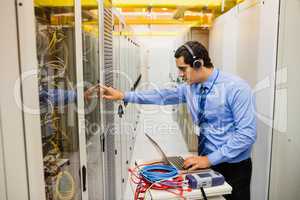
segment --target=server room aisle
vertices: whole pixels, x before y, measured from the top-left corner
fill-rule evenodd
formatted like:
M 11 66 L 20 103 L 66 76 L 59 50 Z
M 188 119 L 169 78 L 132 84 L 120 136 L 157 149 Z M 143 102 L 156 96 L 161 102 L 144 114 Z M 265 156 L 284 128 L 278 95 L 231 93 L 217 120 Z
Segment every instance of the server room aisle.
M 149 141 L 143 133 L 148 133 L 161 147 L 167 155 L 185 155 L 189 154 L 188 149 L 183 137 L 180 129 L 178 125 L 173 116 L 176 115 L 176 111 L 172 111 L 172 106 L 153 106 L 146 105 L 141 107 L 141 115 L 139 128 L 140 132 L 137 136 L 133 154 L 131 162 L 131 166 L 134 166 L 134 162 L 137 160 L 153 160 L 161 157 L 160 155 Z M 127 187 L 124 196 L 123 200 L 133 200 L 133 189 L 128 179 Z

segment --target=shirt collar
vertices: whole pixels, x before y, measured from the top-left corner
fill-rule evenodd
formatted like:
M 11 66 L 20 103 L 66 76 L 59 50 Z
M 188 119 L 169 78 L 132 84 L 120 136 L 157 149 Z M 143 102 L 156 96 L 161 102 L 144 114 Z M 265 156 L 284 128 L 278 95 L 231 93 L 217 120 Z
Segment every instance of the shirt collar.
M 200 89 L 202 85 L 208 88 L 209 90 L 212 87 L 218 75 L 218 71 L 220 70 L 213 68 L 213 72 L 212 73 L 204 83 L 198 83 L 194 85 L 195 90 L 196 88 L 196 93 L 200 93 Z
M 208 88 L 211 88 L 214 83 L 216 78 L 217 78 L 218 74 L 218 69 L 213 68 L 213 72 L 212 73 L 204 83 L 202 83 L 202 85 Z

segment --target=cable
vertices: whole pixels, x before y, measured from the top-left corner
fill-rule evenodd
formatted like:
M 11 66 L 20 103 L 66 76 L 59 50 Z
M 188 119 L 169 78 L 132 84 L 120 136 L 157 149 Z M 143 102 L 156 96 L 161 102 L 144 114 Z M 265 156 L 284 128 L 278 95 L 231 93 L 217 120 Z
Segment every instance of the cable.
M 42 107 L 45 112 L 41 113 L 41 121 L 43 128 L 43 144 L 44 164 L 44 168 L 46 184 L 46 194 L 48 199 L 66 200 L 70 200 L 74 198 L 76 187 L 73 176 L 67 171 L 62 169 L 59 165 L 59 161 L 63 154 L 65 144 L 71 145 L 70 134 L 73 134 L 62 126 L 59 126 L 63 119 L 58 110 L 61 107 L 58 107 L 47 94 L 43 94 L 42 88 L 41 86 L 40 97 L 45 95 L 44 101 L 40 101 Z M 73 71 L 68 71 L 69 65 L 69 49 L 64 30 L 61 26 L 54 26 L 37 23 L 38 36 L 37 41 L 37 46 L 38 50 L 37 54 L 38 58 L 38 80 L 40 85 L 50 89 L 74 89 L 73 82 L 71 82 L 68 73 Z M 47 135 L 48 131 L 52 135 Z
M 205 192 L 203 188 L 204 187 L 200 187 L 201 192 L 204 199 L 205 200 L 207 200 L 207 197 Z
M 145 192 L 144 196 L 145 200 L 146 200 L 147 194 L 152 187 L 157 186 L 156 189 L 162 189 L 160 190 L 167 189 L 168 189 L 168 186 L 162 185 L 157 185 L 160 183 L 164 181 L 171 180 L 169 179 L 176 178 L 178 175 L 178 171 L 175 167 L 167 165 L 149 165 L 151 166 L 147 166 L 143 167 L 140 171 L 140 174 L 148 181 L 151 183 L 152 183 L 147 189 Z
M 141 175 L 150 182 L 153 183 L 161 181 L 165 179 L 170 179 L 174 178 L 178 176 L 178 170 L 174 166 L 164 165 L 149 165 L 151 166 L 146 166 L 141 169 L 140 172 Z
M 74 197 L 75 191 L 75 184 L 73 176 L 67 171 L 61 171 L 57 176 L 55 189 L 55 193 L 57 196 L 59 200 L 70 200 Z M 61 190 L 62 188 L 63 190 L 63 191 Z M 67 182 L 68 181 L 70 182 Z
M 140 165 L 133 169 L 129 169 L 130 174 L 131 172 L 130 180 L 137 185 L 134 195 L 134 200 L 146 200 L 147 195 L 150 189 L 159 190 L 164 190 L 168 192 L 172 193 L 184 199 L 183 194 L 184 191 L 191 191 L 191 188 L 184 188 L 186 185 L 186 181 L 184 181 L 181 175 L 179 175 L 178 171 L 175 167 L 167 165 L 161 165 L 155 164 L 157 165 Z M 143 197 L 140 195 L 143 194 Z

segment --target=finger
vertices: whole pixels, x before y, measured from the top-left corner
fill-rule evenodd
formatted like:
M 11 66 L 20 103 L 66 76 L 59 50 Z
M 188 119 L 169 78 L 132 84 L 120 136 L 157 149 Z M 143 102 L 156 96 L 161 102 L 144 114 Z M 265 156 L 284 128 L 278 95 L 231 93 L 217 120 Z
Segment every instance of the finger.
M 185 161 L 184 162 L 184 168 L 186 169 L 192 166 L 194 163 L 192 159 L 190 159 Z
M 186 169 L 189 169 L 192 165 L 193 164 L 189 163 L 183 166 L 185 167 L 182 168 Z
M 188 166 L 190 164 L 190 160 L 192 159 L 189 158 L 187 159 L 185 159 L 183 163 L 184 166 Z
M 108 95 L 102 95 L 103 98 L 109 100 L 113 100 L 113 97 Z
M 89 88 L 84 92 L 85 97 L 89 100 L 90 99 L 90 95 L 91 97 L 93 93 L 97 92 L 95 86 L 93 86 Z
M 94 92 L 94 91 L 98 91 L 100 87 L 98 86 L 100 85 L 95 85 L 90 88 L 89 89 Z
M 105 93 L 106 91 L 103 89 L 101 88 L 97 91 L 100 96 L 101 93 L 101 95 Z
M 194 155 L 187 155 L 182 157 L 185 159 L 188 159 L 194 157 Z
M 188 159 L 184 160 L 184 161 L 183 165 L 184 163 L 184 168 L 186 168 L 189 164 L 189 160 Z
M 100 87 L 101 88 L 105 90 L 108 90 L 110 88 L 106 86 L 101 84 L 98 84 Z
M 91 84 L 91 86 L 87 89 L 93 89 L 91 90 L 98 88 L 99 88 L 99 84 Z
M 100 87 L 97 92 L 98 92 L 98 96 L 101 96 L 105 94 L 105 95 L 109 95 L 111 93 L 109 89 L 111 88 L 105 89 Z
M 187 157 L 184 161 L 184 163 L 188 163 L 194 160 L 195 158 L 195 156 L 191 156 Z
M 190 168 L 188 169 L 189 171 L 193 171 L 199 168 L 200 167 L 196 164 L 194 165 Z
M 109 99 L 109 96 L 107 95 L 102 95 L 102 98 L 107 99 Z
M 190 157 L 186 157 L 185 160 L 192 159 L 196 156 L 188 156 Z

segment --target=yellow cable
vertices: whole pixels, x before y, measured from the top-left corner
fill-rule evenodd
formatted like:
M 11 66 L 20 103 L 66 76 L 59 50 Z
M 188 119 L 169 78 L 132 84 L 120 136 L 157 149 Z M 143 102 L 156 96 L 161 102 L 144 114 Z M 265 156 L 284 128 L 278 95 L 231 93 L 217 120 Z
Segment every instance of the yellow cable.
M 59 200 L 70 200 L 74 197 L 75 191 L 75 182 L 73 176 L 67 171 L 62 171 L 57 175 L 56 182 L 55 193 Z M 65 191 L 62 193 L 63 192 L 59 190 L 60 182 L 61 181 L 63 177 L 67 177 L 70 182 L 70 189 L 69 191 Z

